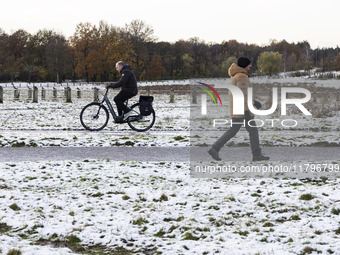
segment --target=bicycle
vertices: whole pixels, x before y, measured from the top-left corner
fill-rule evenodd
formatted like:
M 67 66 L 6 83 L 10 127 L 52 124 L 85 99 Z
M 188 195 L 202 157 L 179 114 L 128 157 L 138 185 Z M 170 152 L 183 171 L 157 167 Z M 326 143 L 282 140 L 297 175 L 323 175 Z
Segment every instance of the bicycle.
M 122 117 L 117 115 L 113 108 L 111 103 L 108 97 L 108 88 L 106 91 L 101 102 L 93 102 L 85 106 L 82 110 L 80 114 L 80 119 L 82 126 L 86 129 L 90 131 L 99 131 L 106 127 L 108 123 L 109 119 L 109 111 L 110 111 L 115 123 L 118 124 L 122 124 L 127 123 L 132 130 L 139 132 L 143 132 L 148 130 L 154 125 L 155 121 L 155 113 L 154 109 L 149 116 L 143 116 L 140 112 L 139 103 L 134 104 L 129 108 L 133 111 L 126 120 L 121 120 Z M 128 99 L 126 102 L 126 106 L 128 106 Z M 106 103 L 107 107 L 103 104 Z

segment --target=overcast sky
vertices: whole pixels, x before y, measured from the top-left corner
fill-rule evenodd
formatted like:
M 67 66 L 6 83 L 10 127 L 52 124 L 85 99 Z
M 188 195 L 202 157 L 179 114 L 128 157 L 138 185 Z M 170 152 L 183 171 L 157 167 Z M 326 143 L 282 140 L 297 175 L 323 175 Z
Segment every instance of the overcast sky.
M 161 41 L 175 42 L 180 39 L 186 40 L 192 37 L 198 37 L 206 42 L 213 42 L 220 43 L 224 40 L 235 39 L 240 42 L 262 45 L 268 44 L 271 39 L 280 40 L 284 39 L 291 43 L 306 40 L 311 44 L 312 48 L 333 47 L 340 46 L 340 0 L 324 0 L 320 1 L 310 0 L 211 0 L 207 1 L 193 0 L 94 0 L 5 0 L 1 4 L 0 26 L 6 33 L 11 33 L 21 28 L 33 34 L 40 29 L 52 29 L 69 37 L 74 33 L 76 25 L 81 22 L 89 22 L 97 25 L 101 19 L 115 26 L 121 27 L 135 19 L 143 20 L 154 29 L 154 35 Z

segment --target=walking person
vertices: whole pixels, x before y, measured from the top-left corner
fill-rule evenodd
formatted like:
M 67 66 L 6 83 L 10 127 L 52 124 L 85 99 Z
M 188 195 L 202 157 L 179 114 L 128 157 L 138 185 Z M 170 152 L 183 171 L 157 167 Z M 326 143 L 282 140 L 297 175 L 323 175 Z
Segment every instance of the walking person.
M 219 151 L 229 140 L 235 136 L 243 125 L 244 125 L 249 134 L 250 138 L 250 144 L 253 157 L 253 161 L 269 160 L 269 157 L 263 155 L 259 143 L 259 139 L 258 130 L 254 118 L 254 114 L 250 112 L 247 103 L 247 88 L 252 86 L 250 81 L 248 77 L 248 73 L 252 67 L 251 62 L 248 58 L 244 57 L 240 57 L 237 62 L 237 64 L 233 63 L 229 69 L 228 72 L 231 78 L 231 85 L 235 85 L 242 90 L 244 97 L 244 107 L 245 111 L 243 115 L 237 115 L 233 114 L 233 98 L 231 93 L 229 90 L 229 100 L 230 112 L 232 120 L 232 124 L 228 131 L 223 134 L 212 146 L 208 152 L 214 160 L 220 161 Z M 258 109 L 260 106 L 255 105 Z M 259 101 L 255 103 L 260 104 Z
M 121 73 L 121 77 L 119 81 L 117 82 L 112 83 L 106 86 L 108 88 L 117 88 L 121 87 L 121 91 L 114 97 L 114 101 L 116 104 L 118 112 L 118 115 L 121 116 L 122 120 L 123 120 L 127 119 L 131 112 L 131 110 L 123 103 L 127 100 L 137 95 L 138 91 L 137 86 L 137 79 L 130 66 L 126 64 L 121 61 L 120 61 L 116 63 L 116 70 Z

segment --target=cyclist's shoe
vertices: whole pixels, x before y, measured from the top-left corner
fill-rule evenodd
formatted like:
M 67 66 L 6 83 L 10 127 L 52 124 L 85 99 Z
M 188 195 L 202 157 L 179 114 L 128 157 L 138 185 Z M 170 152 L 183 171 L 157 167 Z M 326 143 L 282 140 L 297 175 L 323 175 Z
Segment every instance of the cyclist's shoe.
M 222 160 L 219 156 L 218 152 L 213 146 L 208 152 L 212 157 L 213 159 L 217 161 L 221 161 Z
M 131 115 L 132 111 L 131 110 L 129 111 L 128 112 L 124 114 L 123 119 L 124 120 L 125 120 Z
M 258 161 L 269 160 L 270 158 L 270 157 L 262 155 L 262 154 L 254 156 L 253 157 L 253 161 Z
M 123 116 L 117 116 L 117 118 L 115 120 L 116 123 L 123 123 Z

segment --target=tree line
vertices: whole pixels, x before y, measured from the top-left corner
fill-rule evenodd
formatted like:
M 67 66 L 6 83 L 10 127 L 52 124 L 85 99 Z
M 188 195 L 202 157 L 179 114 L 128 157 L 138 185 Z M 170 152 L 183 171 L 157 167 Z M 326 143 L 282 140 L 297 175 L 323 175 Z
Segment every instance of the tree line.
M 322 72 L 335 70 L 340 71 L 340 61 L 339 48 L 332 48 L 312 49 L 308 41 L 289 43 L 284 40 L 280 41 L 272 40 L 268 45 L 262 46 L 230 40 L 219 43 L 208 43 L 196 37 L 171 43 L 157 40 L 151 26 L 140 20 L 135 20 L 123 27 L 117 27 L 102 21 L 97 25 L 86 22 L 78 24 L 72 37 L 68 38 L 51 30 L 39 30 L 35 35 L 21 29 L 7 35 L 0 27 L 0 82 L 24 81 L 31 82 L 43 81 L 60 82 L 67 80 L 79 80 L 105 82 L 119 79 L 119 75 L 115 70 L 115 63 L 121 60 L 132 66 L 138 80 L 176 79 L 214 77 L 228 77 L 228 67 L 236 61 L 239 56 L 246 56 L 252 60 L 253 73 L 268 75 L 273 75 L 279 72 L 293 72 L 297 70 L 304 70 L 308 71 L 315 67 Z

